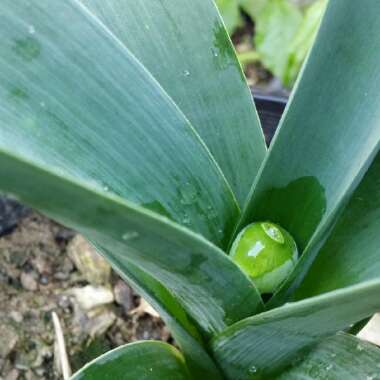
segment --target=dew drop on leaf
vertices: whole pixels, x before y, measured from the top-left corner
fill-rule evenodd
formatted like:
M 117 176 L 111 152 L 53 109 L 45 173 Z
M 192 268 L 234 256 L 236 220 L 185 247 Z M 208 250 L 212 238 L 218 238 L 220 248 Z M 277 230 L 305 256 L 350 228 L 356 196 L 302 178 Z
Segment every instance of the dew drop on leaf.
M 129 232 L 125 232 L 122 236 L 122 238 L 124 241 L 128 241 L 136 239 L 139 237 L 139 233 L 135 231 L 127 231 Z
M 184 186 L 180 188 L 180 194 L 181 198 L 180 202 L 184 205 L 189 205 L 194 203 L 197 199 L 198 193 L 196 188 L 192 184 L 188 182 Z
M 333 367 L 333 366 L 334 365 L 330 364 L 326 367 L 326 371 L 330 371 Z
M 190 71 L 189 70 L 185 70 L 184 69 L 183 74 L 185 77 L 189 77 L 190 75 Z
M 33 25 L 29 25 L 28 30 L 29 34 L 35 34 L 35 27 Z

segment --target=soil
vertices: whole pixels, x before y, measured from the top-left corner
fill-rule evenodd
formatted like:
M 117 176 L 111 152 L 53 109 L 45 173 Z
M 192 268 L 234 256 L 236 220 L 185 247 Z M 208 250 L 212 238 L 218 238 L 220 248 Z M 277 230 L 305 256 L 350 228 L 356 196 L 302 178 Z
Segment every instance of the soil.
M 138 340 L 150 339 L 171 341 L 170 335 L 163 322 L 156 316 L 151 315 L 148 309 L 133 310 L 140 305 L 141 299 L 123 282 L 113 272 L 101 287 L 111 293 L 111 302 L 87 310 L 83 309 L 73 294 L 74 289 L 83 289 L 88 285 L 99 287 L 99 283 L 90 284 L 88 274 L 82 274 L 76 265 L 75 260 L 67 253 L 74 239 L 80 239 L 71 231 L 34 212 L 23 208 L 16 225 L 0 238 L 0 331 L 0 380 L 63 379 L 58 366 L 54 361 L 54 349 L 55 335 L 50 313 L 56 312 L 59 317 L 64 333 L 68 354 L 73 372 L 90 360 L 119 345 Z M 14 208 L 20 206 L 13 203 Z M 13 208 L 8 204 L 8 209 Z

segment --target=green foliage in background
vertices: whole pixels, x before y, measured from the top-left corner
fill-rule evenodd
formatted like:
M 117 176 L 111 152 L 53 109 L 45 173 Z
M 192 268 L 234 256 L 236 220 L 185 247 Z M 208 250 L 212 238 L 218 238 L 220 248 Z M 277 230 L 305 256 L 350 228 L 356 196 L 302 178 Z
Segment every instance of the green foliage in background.
M 216 7 L 212 0 L 1 0 L 0 15 L 0 189 L 84 235 L 112 265 L 162 316 L 179 348 L 164 343 L 150 342 L 128 344 L 99 357 L 73 376 L 72 380 L 263 380 L 370 380 L 379 379 L 380 349 L 348 333 L 353 326 L 380 310 L 379 222 L 380 218 L 380 45 L 379 0 L 367 0 L 364 6 L 345 0 L 329 1 L 318 35 L 269 150 L 265 145 L 260 123 L 242 70 Z M 228 254 L 235 239 L 246 226 L 259 221 L 264 222 L 264 233 L 282 242 L 270 222 L 289 232 L 298 247 L 299 259 L 294 253 L 291 269 L 262 296 L 249 276 Z M 275 256 L 282 248 L 275 244 L 266 257 L 275 263 L 264 268 L 265 276 L 281 265 Z M 248 237 L 252 244 L 269 242 L 260 234 Z M 255 258 L 262 250 L 248 247 L 246 253 Z
M 321 18 L 328 0 L 317 0 L 306 6 L 301 6 L 288 0 L 217 0 L 217 4 L 225 22 L 228 30 L 231 35 L 244 24 L 241 11 L 244 11 L 255 23 L 254 47 L 256 54 L 241 54 L 243 65 L 249 62 L 246 57 L 253 57 L 254 60 L 258 60 L 287 86 L 292 86 L 313 42 L 320 23 Z

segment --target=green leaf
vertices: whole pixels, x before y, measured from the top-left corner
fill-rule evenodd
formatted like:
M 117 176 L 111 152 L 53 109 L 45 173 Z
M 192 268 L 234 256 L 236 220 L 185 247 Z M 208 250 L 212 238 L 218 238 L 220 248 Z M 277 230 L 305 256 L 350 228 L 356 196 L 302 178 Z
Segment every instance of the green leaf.
M 228 328 L 213 340 L 211 344 L 214 356 L 229 380 L 247 380 L 267 378 L 288 365 L 297 357 L 324 338 L 348 327 L 352 324 L 373 314 L 380 308 L 380 280 L 376 280 L 350 287 L 294 303 L 288 303 L 281 307 L 243 320 Z
M 231 43 L 215 5 L 212 0 L 139 0 L 114 0 L 110 1 L 96 0 L 81 0 L 85 5 L 101 19 L 104 23 L 147 68 L 188 118 L 208 147 L 225 175 L 241 205 L 245 201 L 251 185 L 266 153 L 264 138 L 249 89 Z
M 252 20 L 255 20 L 256 18 L 268 2 L 268 0 L 239 0 L 239 3 L 242 9 L 250 16 Z
M 293 84 L 308 53 L 315 39 L 322 17 L 324 11 L 327 5 L 327 0 L 317 0 L 308 7 L 303 16 L 303 19 L 294 37 L 289 45 L 289 49 L 287 62 L 287 66 L 282 79 L 285 85 Z
M 377 380 L 380 372 L 380 349 L 351 335 L 341 333 L 333 337 L 326 339 L 319 344 L 308 354 L 304 360 L 300 360 L 295 363 L 293 367 L 285 371 L 274 380 L 369 380 Z
M 379 179 L 380 167 L 380 157 L 379 153 L 361 183 L 354 193 L 342 216 L 318 255 L 309 272 L 300 287 L 295 294 L 296 299 L 303 298 L 380 277 L 380 253 L 379 249 L 380 241 L 380 183 Z
M 173 347 L 165 343 L 159 342 L 146 341 L 125 345 L 113 350 L 101 356 L 88 364 L 82 369 L 71 377 L 71 380 L 138 380 L 189 380 L 192 378 L 189 373 L 182 355 Z
M 288 63 L 290 46 L 295 38 L 296 34 L 302 23 L 302 14 L 296 6 L 286 0 L 268 0 L 260 12 L 256 15 L 255 22 L 255 33 L 254 42 L 261 61 L 265 67 L 269 69 L 273 74 L 285 82 L 285 84 L 289 84 L 287 78 Z
M 60 177 L 52 174 L 45 168 L 40 168 L 34 163 L 30 163 L 10 154 L 0 151 L 0 188 L 4 191 L 15 195 L 24 203 L 29 204 L 64 224 L 75 229 L 109 251 L 107 256 L 111 262 L 116 261 L 122 271 L 131 263 L 145 271 L 156 280 L 162 283 L 183 307 L 205 336 L 209 336 L 246 316 L 251 315 L 262 308 L 261 299 L 253 284 L 223 252 L 201 237 L 159 216 L 125 201 L 117 196 L 102 193 L 68 177 Z
M 370 0 L 366 7 L 357 8 L 353 3 L 342 0 L 329 2 L 318 36 L 286 112 L 261 172 L 253 187 L 250 200 L 244 212 L 240 227 L 254 220 L 268 220 L 279 224 L 291 233 L 303 255 L 293 273 L 270 305 L 278 305 L 285 301 L 299 285 L 309 268 L 328 234 L 370 165 L 377 151 L 380 137 L 379 109 L 380 99 L 379 83 L 380 79 L 380 40 L 372 37 L 380 28 L 376 15 L 380 12 L 380 2 Z
M 240 13 L 239 4 L 238 0 L 216 0 L 215 2 L 223 18 L 227 30 L 231 35 L 239 27 L 242 25 L 242 18 Z
M 106 192 L 117 194 L 135 203 L 160 213 L 200 233 L 218 245 L 225 246 L 239 212 L 232 193 L 222 174 L 202 142 L 178 108 L 146 70 L 124 46 L 95 18 L 75 0 L 66 2 L 42 0 L 38 4 L 6 0 L 2 6 L 0 32 L 3 38 L 0 43 L 0 98 L 2 107 L 0 113 L 1 133 L 0 146 L 29 160 L 52 168 L 63 175 L 72 175 Z
M 97 245 L 95 245 L 98 250 L 112 265 L 113 269 L 141 295 L 157 310 L 171 332 L 176 342 L 185 356 L 188 367 L 195 378 L 201 378 L 206 375 L 209 380 L 221 380 L 222 378 L 219 370 L 205 349 L 205 344 L 202 337 L 199 333 L 197 326 L 189 317 L 182 305 L 175 297 L 162 283 L 132 263 L 125 260 L 119 260 L 112 255 L 108 250 Z

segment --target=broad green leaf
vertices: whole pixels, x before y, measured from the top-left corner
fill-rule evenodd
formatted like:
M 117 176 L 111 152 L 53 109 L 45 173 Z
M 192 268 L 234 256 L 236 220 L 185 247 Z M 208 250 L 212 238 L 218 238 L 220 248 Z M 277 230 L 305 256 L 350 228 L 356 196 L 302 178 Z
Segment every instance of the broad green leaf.
M 215 2 L 223 18 L 227 31 L 231 34 L 240 26 L 242 25 L 242 18 L 240 13 L 239 4 L 238 0 L 216 0 Z
M 187 368 L 183 357 L 175 348 L 166 343 L 149 341 L 144 341 L 125 345 L 115 349 L 101 356 L 88 364 L 82 369 L 71 377 L 71 380 L 171 380 L 190 380 L 192 378 Z
M 376 30 L 380 31 L 377 15 L 380 11 L 380 3 L 375 0 L 369 0 L 366 7 L 356 7 L 355 3 L 337 0 L 329 3 L 316 41 L 281 123 L 261 172 L 253 187 L 251 197 L 242 217 L 241 227 L 254 220 L 268 220 L 278 223 L 294 236 L 303 255 L 295 270 L 271 304 L 278 305 L 288 298 L 302 280 L 349 198 L 361 180 L 376 154 L 380 137 L 380 39 L 372 38 Z
M 380 156 L 379 153 L 361 183 L 354 193 L 341 218 L 321 250 L 306 277 L 295 294 L 295 298 L 303 298 L 365 281 L 380 277 L 380 198 Z
M 297 6 L 285 0 L 268 0 L 255 19 L 255 35 L 254 39 L 256 50 L 259 54 L 259 57 L 264 66 L 288 85 L 287 76 L 289 53 L 290 46 L 296 35 L 296 34 L 302 23 L 302 14 Z
M 221 331 L 227 326 L 262 309 L 261 299 L 253 284 L 223 252 L 200 236 L 162 217 L 134 205 L 110 193 L 102 193 L 98 190 L 67 176 L 63 177 L 52 174 L 48 169 L 26 161 L 1 149 L 0 151 L 0 187 L 4 192 L 16 195 L 22 202 L 30 205 L 62 223 L 80 232 L 97 245 L 107 250 L 106 257 L 119 266 L 121 271 L 128 270 L 128 263 L 132 263 L 164 286 L 167 290 L 186 311 L 187 315 L 202 333 L 203 338 Z M 165 294 L 156 294 L 162 303 L 166 304 L 172 301 L 165 299 Z
M 212 0 L 139 0 L 80 0 L 118 37 L 153 75 L 190 121 L 210 150 L 221 168 L 241 204 L 245 201 L 252 183 L 266 153 L 265 143 L 249 89 L 231 43 L 215 5 Z M 177 145 L 174 140 L 172 144 Z
M 288 303 L 283 306 L 243 320 L 228 328 L 212 341 L 211 345 L 215 358 L 229 380 L 240 380 L 265 379 L 284 368 L 314 345 L 324 338 L 348 327 L 352 324 L 373 314 L 380 308 L 380 280 L 377 280 L 346 288 L 294 303 Z
M 14 152 L 28 160 L 52 168 L 63 176 L 71 175 L 103 191 L 119 195 L 135 203 L 160 213 L 200 233 L 218 245 L 224 246 L 239 212 L 232 193 L 219 169 L 198 136 L 184 116 L 155 80 L 125 47 L 94 17 L 77 1 L 42 0 L 38 2 L 18 0 L 6 0 L 2 2 L 0 16 L 0 124 L 1 128 L 0 147 Z
M 190 319 L 180 302 L 175 297 L 164 285 L 147 273 L 132 263 L 125 260 L 118 260 L 106 249 L 94 244 L 98 250 L 112 265 L 114 270 L 126 281 L 157 310 L 171 332 L 176 342 L 180 347 L 185 357 L 187 365 L 194 378 L 201 378 L 204 376 L 211 380 L 221 380 L 222 378 L 219 370 L 205 349 L 205 343 L 197 328 L 196 324 Z
M 374 345 L 364 342 L 353 336 L 341 333 L 333 337 L 326 339 L 316 346 L 304 359 L 294 363 L 293 367 L 285 371 L 274 380 L 375 380 L 379 379 L 380 369 L 380 349 Z

